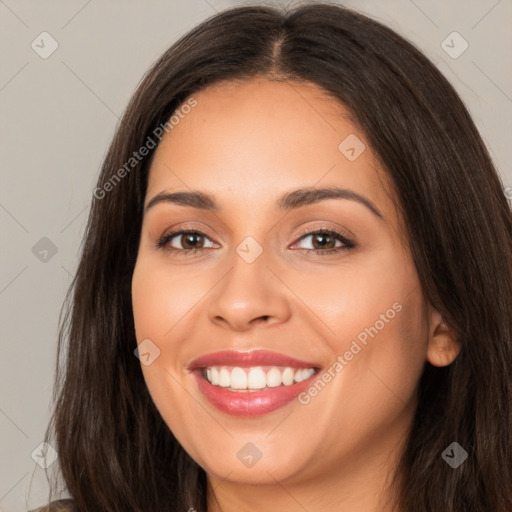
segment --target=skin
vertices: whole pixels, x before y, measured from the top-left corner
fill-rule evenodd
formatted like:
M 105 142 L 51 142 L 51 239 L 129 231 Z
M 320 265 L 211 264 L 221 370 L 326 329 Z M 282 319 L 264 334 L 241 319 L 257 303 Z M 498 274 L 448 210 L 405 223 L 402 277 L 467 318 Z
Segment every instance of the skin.
M 344 107 L 313 84 L 256 79 L 250 82 L 223 82 L 193 94 L 198 103 L 161 141 L 151 165 L 145 204 L 159 193 L 196 190 L 212 195 L 220 207 L 216 212 L 170 203 L 159 203 L 145 212 L 132 286 L 133 309 L 138 343 L 149 338 L 161 351 L 152 364 L 141 366 L 148 389 L 162 417 L 187 452 L 208 473 L 208 511 L 300 511 L 349 510 L 353 512 L 384 511 L 383 498 L 394 498 L 386 488 L 411 424 L 416 404 L 414 394 L 426 360 L 437 366 L 449 365 L 461 349 L 452 329 L 424 298 L 408 242 L 399 235 L 403 226 L 395 207 L 391 184 L 365 138 Z M 220 350 L 268 349 L 328 368 L 349 349 L 358 334 L 373 325 L 397 302 L 402 308 L 305 406 L 296 400 L 271 413 L 251 418 L 235 417 L 215 409 L 200 392 L 187 364 L 199 356 Z M 352 190 L 371 201 L 382 214 L 383 220 L 358 201 L 332 198 L 285 212 L 277 210 L 275 202 L 282 194 L 298 188 L 337 186 Z M 172 253 L 155 245 L 160 237 L 188 226 L 206 234 L 191 242 L 200 248 L 196 254 Z M 340 230 L 357 246 L 324 256 L 304 249 L 325 250 L 317 236 L 300 235 L 302 229 L 312 233 L 321 228 Z M 351 133 L 363 142 L 367 148 L 352 162 L 337 147 Z M 248 235 L 254 238 L 264 252 L 249 264 L 235 250 Z M 253 467 L 245 467 L 236 454 L 249 441 L 263 454 Z M 177 234 L 171 244 L 181 251 L 190 239 Z M 329 237 L 326 249 L 342 245 Z

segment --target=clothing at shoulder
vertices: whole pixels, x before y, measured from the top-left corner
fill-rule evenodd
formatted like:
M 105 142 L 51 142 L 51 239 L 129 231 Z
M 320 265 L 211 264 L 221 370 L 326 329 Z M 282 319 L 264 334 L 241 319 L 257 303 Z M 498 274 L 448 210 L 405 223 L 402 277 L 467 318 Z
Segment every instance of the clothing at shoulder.
M 64 499 L 51 502 L 49 506 L 48 505 L 29 511 L 30 512 L 73 512 L 74 510 L 73 500 L 69 499 Z

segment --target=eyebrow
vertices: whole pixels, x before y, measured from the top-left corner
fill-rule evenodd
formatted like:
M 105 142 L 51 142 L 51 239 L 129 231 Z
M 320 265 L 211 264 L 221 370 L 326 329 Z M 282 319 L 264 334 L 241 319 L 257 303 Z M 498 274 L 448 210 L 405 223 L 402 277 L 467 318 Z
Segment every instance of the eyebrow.
M 351 190 L 338 187 L 328 187 L 326 188 L 302 188 L 287 193 L 280 197 L 276 202 L 277 209 L 281 211 L 287 211 L 329 199 L 343 199 L 355 201 L 363 205 L 379 218 L 384 221 L 384 217 L 377 207 L 367 198 Z M 197 191 L 191 191 L 189 192 L 176 192 L 170 193 L 162 192 L 153 197 L 145 207 L 145 213 L 157 204 L 162 203 L 169 203 L 217 212 L 220 208 L 213 197 L 207 194 Z

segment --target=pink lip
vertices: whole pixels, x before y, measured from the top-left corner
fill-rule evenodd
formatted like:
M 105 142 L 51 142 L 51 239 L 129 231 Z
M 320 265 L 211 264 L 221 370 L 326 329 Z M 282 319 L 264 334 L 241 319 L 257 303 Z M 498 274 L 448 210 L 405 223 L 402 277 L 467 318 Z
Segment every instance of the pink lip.
M 189 366 L 190 370 L 212 366 L 234 366 L 245 367 L 269 365 L 270 366 L 280 366 L 298 368 L 316 368 L 320 366 L 316 363 L 303 361 L 274 352 L 263 350 L 244 352 L 230 350 L 226 350 L 204 355 L 192 361 Z
M 225 413 L 236 416 L 253 417 L 269 413 L 289 403 L 308 387 L 318 375 L 319 371 L 304 381 L 288 386 L 283 386 L 257 391 L 242 390 L 234 391 L 210 384 L 202 375 L 202 368 L 210 366 L 236 366 L 243 367 L 272 365 L 273 366 L 289 366 L 295 368 L 319 368 L 318 364 L 298 360 L 288 356 L 268 351 L 259 350 L 252 352 L 222 351 L 203 356 L 193 361 L 189 367 L 194 375 L 200 391 L 215 407 Z

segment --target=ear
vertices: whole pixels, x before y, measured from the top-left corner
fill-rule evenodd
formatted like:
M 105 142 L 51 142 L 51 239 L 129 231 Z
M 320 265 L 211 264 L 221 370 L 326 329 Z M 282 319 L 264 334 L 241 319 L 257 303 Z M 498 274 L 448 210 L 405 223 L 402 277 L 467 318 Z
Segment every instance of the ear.
M 426 357 L 429 363 L 434 366 L 441 367 L 446 366 L 452 363 L 460 352 L 461 346 L 460 342 L 454 330 L 437 310 L 430 306 L 429 331 L 429 339 Z

